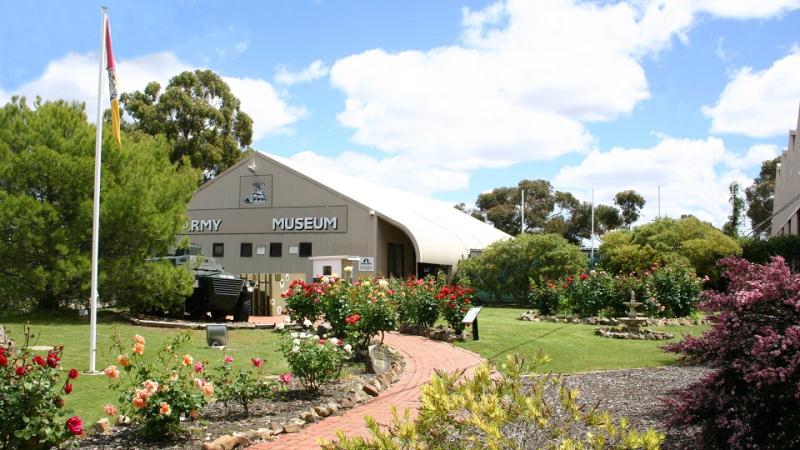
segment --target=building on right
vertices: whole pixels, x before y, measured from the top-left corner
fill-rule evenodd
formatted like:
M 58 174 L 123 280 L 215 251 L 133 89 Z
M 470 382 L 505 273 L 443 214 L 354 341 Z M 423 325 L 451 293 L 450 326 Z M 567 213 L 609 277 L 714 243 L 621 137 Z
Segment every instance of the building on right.
M 800 236 L 800 140 L 797 136 L 800 129 L 800 111 L 798 117 L 798 123 L 796 129 L 789 131 L 789 135 L 787 148 L 782 154 L 776 167 L 775 190 L 771 231 L 771 236 L 778 236 L 791 234 Z

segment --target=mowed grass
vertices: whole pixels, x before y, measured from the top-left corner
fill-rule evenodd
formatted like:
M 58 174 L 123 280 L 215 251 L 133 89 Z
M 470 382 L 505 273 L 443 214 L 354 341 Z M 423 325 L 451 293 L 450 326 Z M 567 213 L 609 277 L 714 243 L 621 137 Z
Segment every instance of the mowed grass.
M 709 326 L 681 326 L 647 327 L 655 331 L 665 331 L 675 335 L 675 339 L 664 341 L 627 340 L 604 338 L 594 334 L 596 326 L 589 325 L 522 321 L 517 319 L 524 309 L 498 308 L 486 307 L 479 314 L 479 341 L 467 341 L 456 345 L 478 353 L 498 364 L 504 363 L 507 354 L 518 354 L 529 357 L 541 350 L 551 361 L 538 370 L 569 373 L 628 368 L 637 368 L 661 366 L 675 363 L 677 355 L 663 351 L 661 347 L 668 343 L 680 340 L 683 333 L 698 336 L 707 330 Z
M 30 345 L 65 345 L 62 363 L 65 372 L 74 367 L 82 372 L 88 369 L 89 329 L 88 321 L 78 320 L 75 314 L 54 313 L 50 315 L 39 314 L 28 316 L 0 317 L 0 321 L 16 342 L 22 345 L 24 324 L 30 322 L 32 332 L 35 336 Z M 207 361 L 211 367 L 219 367 L 225 353 L 234 357 L 234 367 L 248 366 L 252 357 L 264 358 L 264 369 L 266 373 L 278 374 L 288 371 L 288 365 L 279 350 L 280 334 L 270 330 L 229 330 L 228 346 L 225 351 L 211 349 L 206 345 L 205 330 L 191 331 L 192 339 L 181 349 L 181 354 L 190 354 L 197 361 Z M 126 347 L 130 347 L 132 335 L 138 334 L 146 338 L 145 357 L 153 357 L 165 340 L 175 335 L 180 330 L 136 326 L 115 320 L 113 316 L 101 314 L 98 319 L 97 336 L 97 369 L 101 371 L 110 364 L 116 364 L 116 353 L 110 353 L 111 337 L 114 330 L 118 330 Z M 109 388 L 109 380 L 103 375 L 92 376 L 82 373 L 73 383 L 74 389 L 71 394 L 65 396 L 66 406 L 82 417 L 89 424 L 104 416 L 103 406 L 108 403 L 118 404 L 118 393 Z M 45 355 L 45 351 L 33 353 Z

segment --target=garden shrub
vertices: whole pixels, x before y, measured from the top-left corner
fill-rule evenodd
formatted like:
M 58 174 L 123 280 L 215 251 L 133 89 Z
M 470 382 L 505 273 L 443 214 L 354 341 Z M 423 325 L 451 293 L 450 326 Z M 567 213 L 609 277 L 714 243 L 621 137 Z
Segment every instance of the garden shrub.
M 612 276 L 604 271 L 593 271 L 589 273 L 582 273 L 576 276 L 569 276 L 562 285 L 566 299 L 566 303 L 571 312 L 584 316 L 598 315 L 603 311 L 612 311 L 614 315 L 619 315 L 621 308 L 620 296 Z
M 188 354 L 181 355 L 181 349 L 192 336 L 187 332 L 182 332 L 167 340 L 152 358 L 146 361 L 144 357 L 145 347 L 145 339 L 137 334 L 132 339 L 133 344 L 129 351 L 118 333 L 112 335 L 111 354 L 117 354 L 117 365 L 110 365 L 103 371 L 110 380 L 112 389 L 119 392 L 120 410 L 139 424 L 142 437 L 149 440 L 155 440 L 180 433 L 180 417 L 195 419 L 199 417 L 203 408 L 214 394 L 214 384 L 205 378 L 206 363 L 197 362 Z
M 323 281 L 327 286 L 323 288 L 323 294 L 320 298 L 319 307 L 319 312 L 324 319 L 330 324 L 333 334 L 341 338 L 345 338 L 347 334 L 347 324 L 344 319 L 351 315 L 351 298 L 353 294 L 352 284 L 340 279 L 329 277 Z
M 218 400 L 222 402 L 229 408 L 232 403 L 238 404 L 243 408 L 245 415 L 249 415 L 249 405 L 256 399 L 272 398 L 280 387 L 277 381 L 265 378 L 262 369 L 264 361 L 257 357 L 251 358 L 251 365 L 245 369 L 233 370 L 232 365 L 233 357 L 226 355 L 223 360 L 223 364 L 216 368 L 216 372 L 212 379 L 216 388 L 215 392 Z
M 776 257 L 767 265 L 753 264 L 741 259 L 728 258 L 721 261 L 725 276 L 731 281 L 726 293 L 707 291 L 700 308 L 708 313 L 713 327 L 699 338 L 688 336 L 681 342 L 666 346 L 667 350 L 681 354 L 682 361 L 709 365 L 716 370 L 704 379 L 677 393 L 669 402 L 672 408 L 668 421 L 675 426 L 701 426 L 698 445 L 702 448 L 736 449 L 753 448 L 775 449 L 782 448 L 800 448 L 800 344 L 800 275 L 792 275 L 781 257 Z
M 474 292 L 471 287 L 464 287 L 457 285 L 446 285 L 441 287 L 436 297 L 439 302 L 441 314 L 457 335 L 461 335 L 466 326 L 461 322 L 466 314 L 472 306 L 472 296 Z
M 690 315 L 694 310 L 699 299 L 702 288 L 702 280 L 695 276 L 694 271 L 689 267 L 678 265 L 663 267 L 657 267 L 651 272 L 647 272 L 641 282 L 646 285 L 646 289 L 651 295 L 636 298 L 644 303 L 645 312 L 652 317 L 685 317 Z
M 372 338 L 387 331 L 395 330 L 397 321 L 396 308 L 394 300 L 395 291 L 388 280 L 382 279 L 362 278 L 352 285 L 349 306 L 350 315 L 345 318 L 346 328 L 346 339 L 353 341 L 359 349 L 366 350 Z
M 431 328 L 439 317 L 439 303 L 436 298 L 440 285 L 445 284 L 443 276 L 437 278 L 430 275 L 423 279 L 410 278 L 399 284 L 395 295 L 397 306 L 397 317 L 400 324 L 425 328 Z
M 61 358 L 64 346 L 55 347 L 45 357 L 33 354 L 29 347 L 31 335 L 30 328 L 26 324 L 24 342 L 21 347 L 0 346 L 0 410 L 3 416 L 0 420 L 0 448 L 13 449 L 46 449 L 56 447 L 76 436 L 83 434 L 83 423 L 80 417 L 74 416 L 64 419 L 71 412 L 65 408 L 64 398 L 73 391 L 72 380 L 78 377 L 78 371 L 74 368 L 67 372 L 62 382 Z
M 468 258 L 459 262 L 457 279 L 469 279 L 471 286 L 489 293 L 498 299 L 511 295 L 516 302 L 523 304 L 527 300 L 529 287 L 531 280 L 538 284 L 547 280 L 559 280 L 576 273 L 586 267 L 587 259 L 578 246 L 570 243 L 561 236 L 553 234 L 531 234 L 525 233 L 510 239 L 495 242 L 487 247 L 480 256 Z
M 753 263 L 762 264 L 769 262 L 770 258 L 774 256 L 782 256 L 793 271 L 798 271 L 798 255 L 800 255 L 800 236 L 791 235 L 775 236 L 765 239 L 755 238 L 739 239 L 742 246 L 742 257 Z
M 558 313 L 562 307 L 561 303 L 563 298 L 561 289 L 554 283 L 550 281 L 545 281 L 537 283 L 532 280 L 528 298 L 530 306 L 544 315 L 550 315 Z
M 346 344 L 341 339 L 333 338 L 328 339 L 319 337 L 315 334 L 303 332 L 293 332 L 285 335 L 281 345 L 281 350 L 289 365 L 293 375 L 298 378 L 305 389 L 311 392 L 317 391 L 322 384 L 334 381 L 339 378 L 342 365 L 349 357 L 352 351 L 350 344 Z
M 302 280 L 295 280 L 291 282 L 288 290 L 280 295 L 286 300 L 287 311 L 291 319 L 296 322 L 301 323 L 309 320 L 312 324 L 321 316 L 321 308 L 320 303 L 326 291 L 329 287 L 328 283 L 307 283 Z
M 658 449 L 664 438 L 663 434 L 650 430 L 643 432 L 632 430 L 625 419 L 614 419 L 610 414 L 582 404 L 577 400 L 579 392 L 564 385 L 557 375 L 541 375 L 523 378 L 525 374 L 544 361 L 541 357 L 531 366 L 518 356 L 508 355 L 506 363 L 502 367 L 502 376 L 494 377 L 490 366 L 484 363 L 476 369 L 473 376 L 463 379 L 464 371 L 449 374 L 438 371 L 422 389 L 422 406 L 413 420 L 408 410 L 401 419 L 393 407 L 393 420 L 384 431 L 372 417 L 365 417 L 371 438 L 350 438 L 340 430 L 337 441 L 323 443 L 322 448 L 329 450 L 365 450 L 436 449 L 451 450 L 474 449 L 573 449 L 584 448 L 607 449 Z

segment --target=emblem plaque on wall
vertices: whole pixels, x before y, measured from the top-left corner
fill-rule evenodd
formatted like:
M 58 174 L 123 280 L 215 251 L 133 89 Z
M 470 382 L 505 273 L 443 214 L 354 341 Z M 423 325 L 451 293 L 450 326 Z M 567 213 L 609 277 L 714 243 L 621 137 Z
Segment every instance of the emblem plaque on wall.
M 265 207 L 272 207 L 272 175 L 256 175 L 254 176 L 244 176 L 240 177 L 240 208 Z

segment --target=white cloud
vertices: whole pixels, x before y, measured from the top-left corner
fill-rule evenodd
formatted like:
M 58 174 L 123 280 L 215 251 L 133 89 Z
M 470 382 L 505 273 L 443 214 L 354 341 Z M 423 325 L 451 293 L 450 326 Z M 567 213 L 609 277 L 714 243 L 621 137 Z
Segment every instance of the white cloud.
M 238 55 L 246 51 L 249 45 L 249 40 L 244 40 L 246 41 L 241 41 L 237 43 L 234 47 L 234 54 Z
M 292 85 L 297 83 L 314 81 L 327 76 L 329 69 L 321 60 L 316 60 L 298 72 L 293 72 L 284 66 L 279 66 L 276 71 L 275 78 L 276 83 L 287 85 Z
M 798 1 L 731 2 L 726 0 L 593 3 L 565 0 L 542 2 L 507 0 L 476 11 L 464 8 L 460 43 L 432 49 L 395 52 L 374 49 L 340 59 L 331 67 L 330 82 L 346 96 L 343 111 L 337 116 L 341 124 L 354 130 L 353 142 L 374 147 L 389 154 L 420 160 L 420 166 L 457 170 L 502 167 L 525 161 L 548 160 L 573 152 L 588 152 L 594 140 L 585 127 L 586 122 L 610 120 L 633 112 L 637 104 L 651 96 L 641 59 L 667 48 L 675 36 L 688 43 L 688 32 L 700 15 L 714 15 L 740 19 L 771 17 L 798 6 Z
M 42 74 L 37 78 L 14 89 L 0 90 L 0 101 L 5 102 L 11 95 L 20 94 L 32 99 L 37 95 L 46 100 L 63 99 L 85 102 L 89 120 L 94 122 L 96 116 L 98 63 L 97 54 L 85 54 L 69 53 L 62 58 L 50 62 Z M 305 109 L 292 106 L 279 96 L 269 82 L 259 79 L 223 77 L 233 92 L 241 100 L 241 109 L 253 118 L 254 141 L 269 134 L 285 132 L 290 125 L 306 115 Z M 157 80 L 164 89 L 171 77 L 183 71 L 196 69 L 181 61 L 171 52 L 162 52 L 129 59 L 117 59 L 117 79 L 119 92 L 127 92 L 144 89 L 147 83 Z M 102 108 L 108 108 L 108 88 L 107 81 L 104 77 L 103 84 Z
M 564 166 L 553 181 L 558 189 L 575 191 L 582 198 L 588 198 L 590 189 L 594 188 L 596 201 L 610 203 L 617 192 L 627 189 L 634 189 L 645 197 L 647 203 L 643 210 L 642 220 L 648 221 L 658 216 L 658 190 L 660 184 L 662 216 L 679 217 L 683 214 L 691 214 L 720 226 L 725 222 L 730 211 L 728 186 L 733 181 L 739 181 L 744 188 L 753 182 L 743 171 L 759 166 L 763 160 L 773 158 L 779 153 L 777 147 L 769 145 L 754 145 L 743 155 L 730 151 L 721 139 L 713 137 L 701 140 L 665 138 L 652 148 L 642 149 L 615 148 L 607 152 L 592 151 L 578 166 Z
M 454 191 L 468 188 L 469 173 L 465 171 L 451 170 L 429 166 L 425 167 L 420 165 L 418 161 L 403 157 L 391 157 L 378 159 L 362 153 L 346 151 L 334 157 L 319 155 L 309 150 L 292 155 L 291 159 L 317 170 L 332 170 L 370 181 L 377 184 L 389 186 L 423 195 L 429 196 L 433 191 Z
M 787 56 L 774 62 L 770 67 L 761 71 L 755 71 L 750 67 L 745 67 L 736 72 L 721 94 L 714 106 L 703 106 L 703 113 L 712 120 L 711 132 L 720 133 L 732 133 L 755 137 L 784 136 L 794 125 L 797 115 L 800 96 L 800 48 L 794 48 Z

